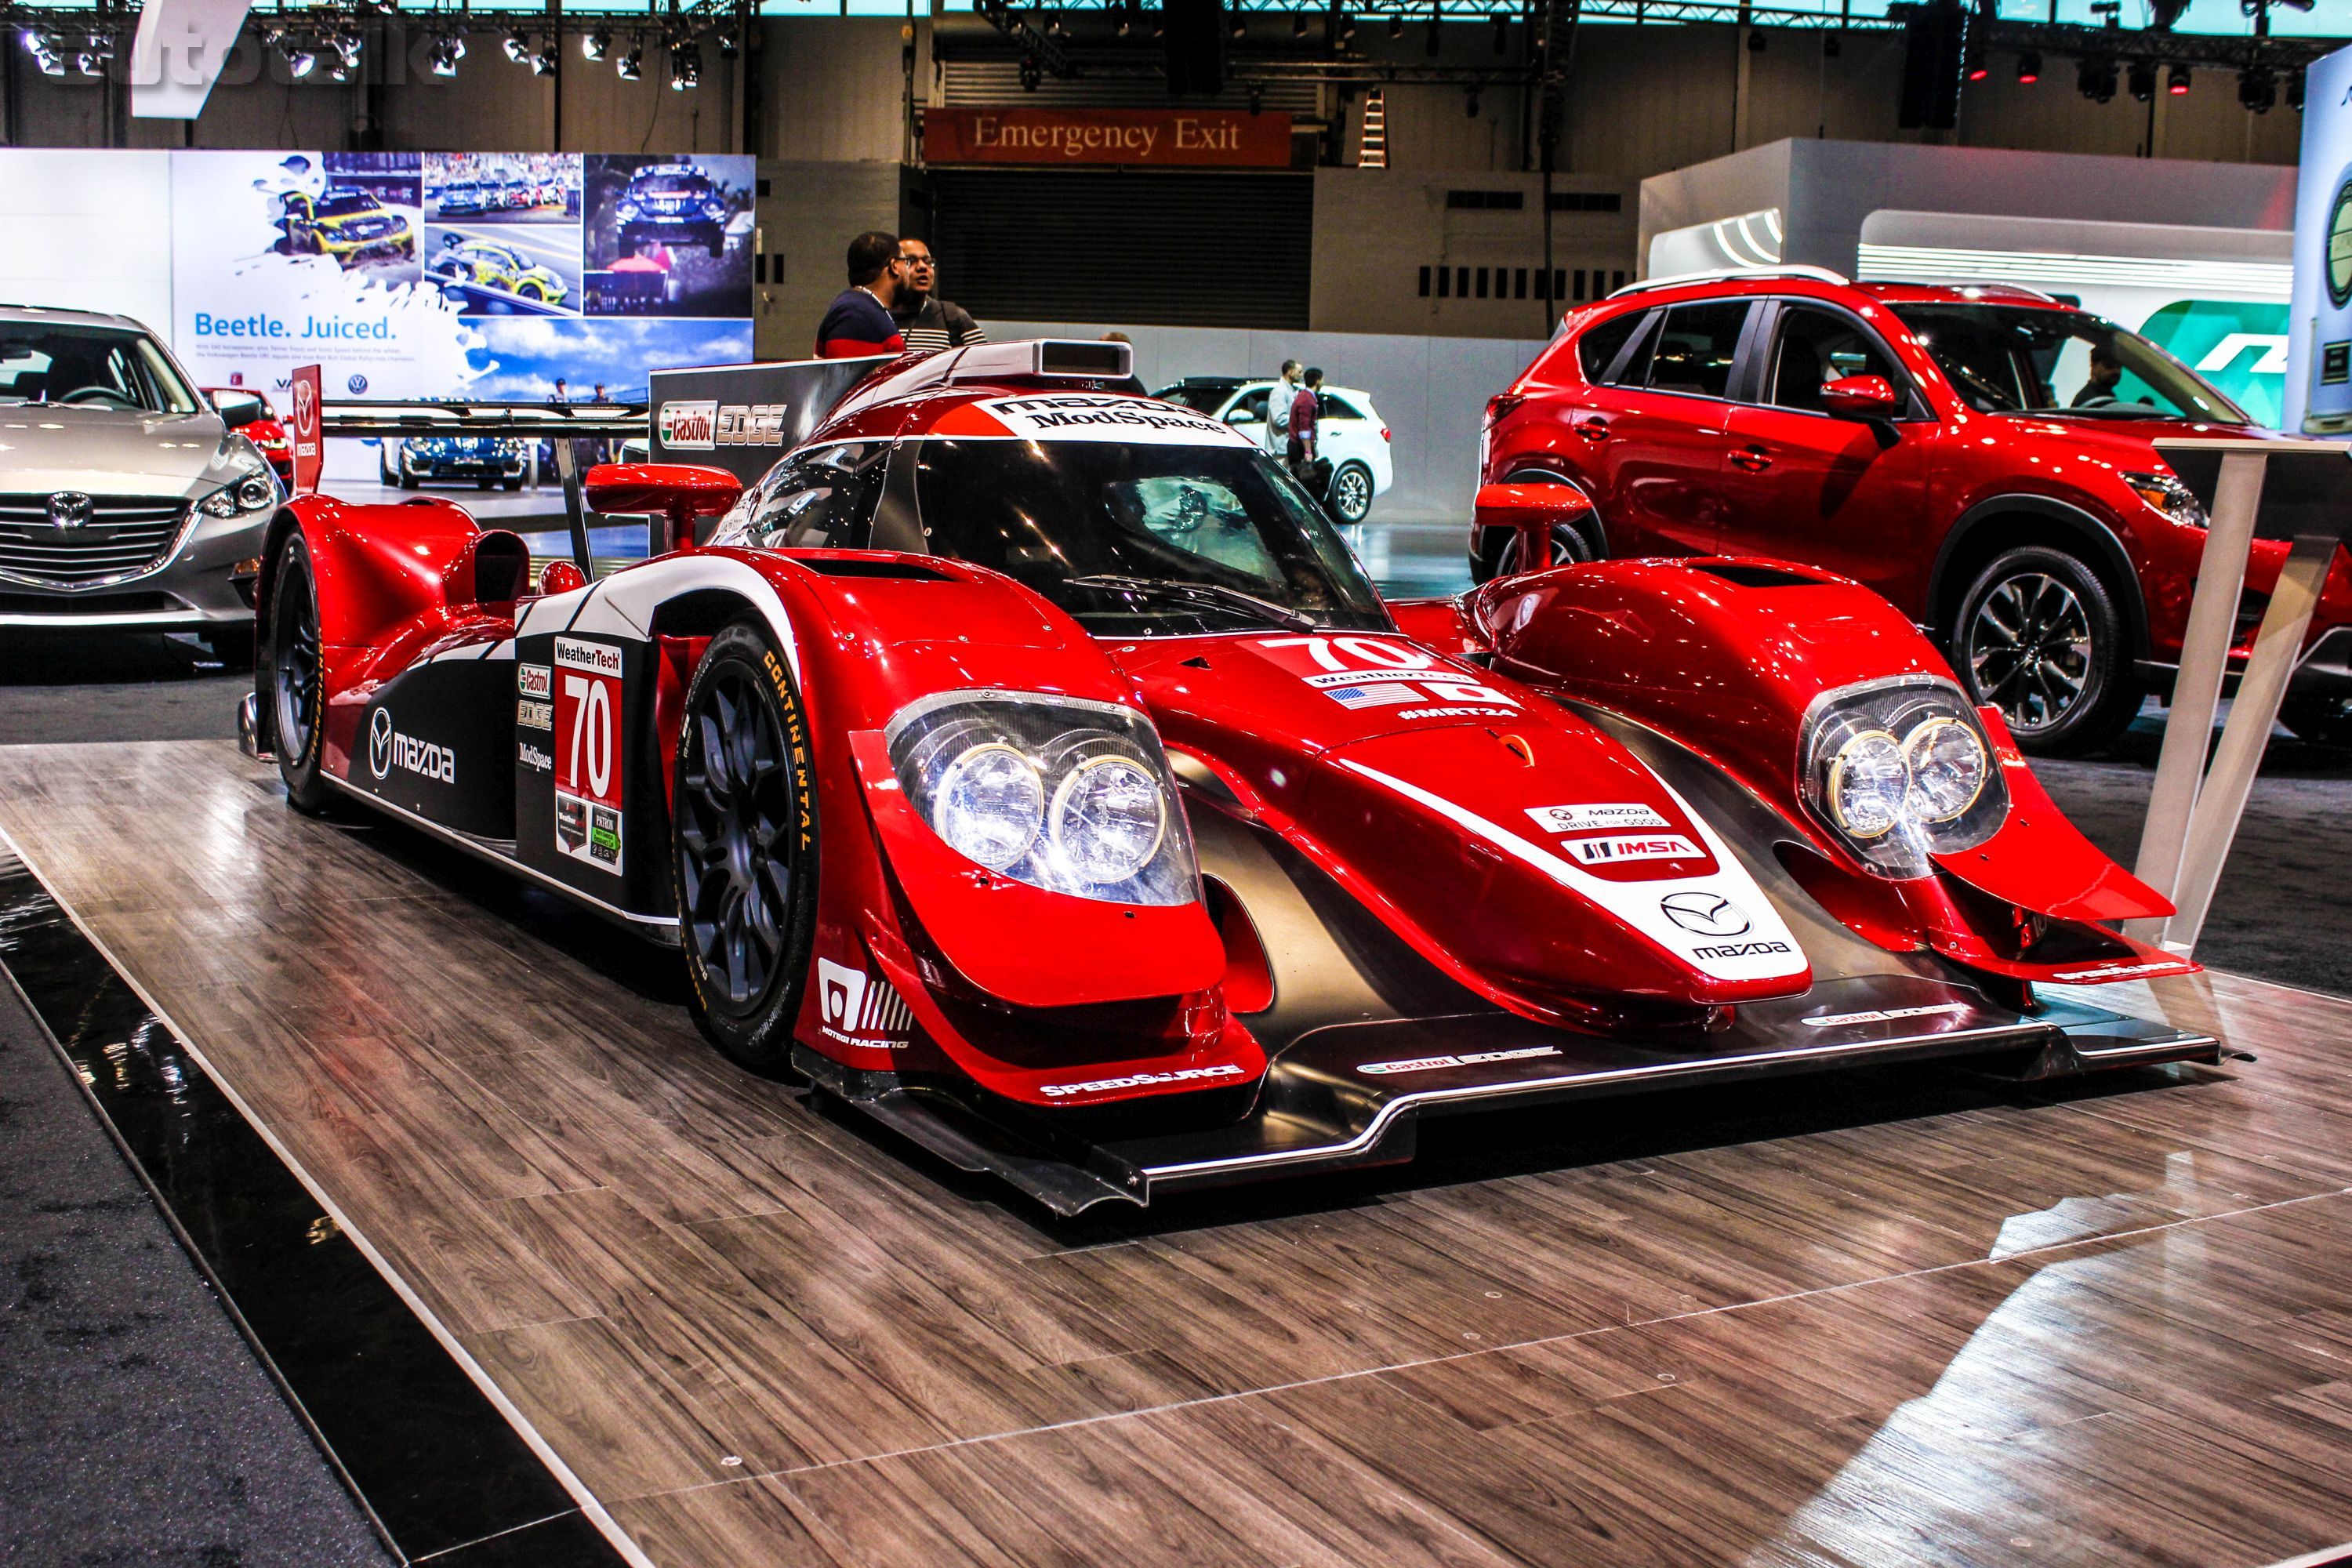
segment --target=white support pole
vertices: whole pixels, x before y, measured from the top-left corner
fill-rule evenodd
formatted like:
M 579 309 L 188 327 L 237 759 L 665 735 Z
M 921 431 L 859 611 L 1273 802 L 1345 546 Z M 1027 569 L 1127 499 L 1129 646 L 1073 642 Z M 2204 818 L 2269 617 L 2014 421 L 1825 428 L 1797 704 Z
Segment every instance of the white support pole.
M 2233 632 L 2268 458 L 2263 452 L 2231 451 L 2221 460 L 2210 521 L 2203 549 L 2135 875 L 2175 904 L 2180 868 L 2185 860 Z M 2145 942 L 2161 941 L 2167 921 L 2158 917 L 2127 922 L 2126 933 Z

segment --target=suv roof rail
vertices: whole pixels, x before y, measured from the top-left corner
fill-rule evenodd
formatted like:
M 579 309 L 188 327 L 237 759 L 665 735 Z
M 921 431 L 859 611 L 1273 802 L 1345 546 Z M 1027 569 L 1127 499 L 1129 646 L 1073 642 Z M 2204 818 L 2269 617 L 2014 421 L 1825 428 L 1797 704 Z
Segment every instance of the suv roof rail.
M 1802 264 L 1788 264 L 1759 268 L 1721 268 L 1677 274 L 1640 280 L 1614 289 L 1606 298 L 1613 299 L 1625 295 L 1694 283 L 1752 279 L 1801 278 L 1850 287 L 1851 279 L 1828 268 Z

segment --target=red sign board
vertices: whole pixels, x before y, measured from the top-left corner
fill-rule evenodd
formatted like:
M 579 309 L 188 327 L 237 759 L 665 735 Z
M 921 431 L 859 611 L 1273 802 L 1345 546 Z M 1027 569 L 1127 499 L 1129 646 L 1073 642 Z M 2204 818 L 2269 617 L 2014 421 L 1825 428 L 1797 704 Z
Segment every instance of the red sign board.
M 290 376 L 291 435 L 293 446 L 293 489 L 296 494 L 311 493 L 317 489 L 322 465 L 323 449 L 320 436 L 321 371 L 318 364 L 295 368 Z
M 928 110 L 924 120 L 924 156 L 931 163 L 1102 164 L 1134 166 L 1209 166 L 1287 168 L 1291 163 L 1291 118 L 1286 113 L 1205 110 L 1135 110 L 989 107 Z

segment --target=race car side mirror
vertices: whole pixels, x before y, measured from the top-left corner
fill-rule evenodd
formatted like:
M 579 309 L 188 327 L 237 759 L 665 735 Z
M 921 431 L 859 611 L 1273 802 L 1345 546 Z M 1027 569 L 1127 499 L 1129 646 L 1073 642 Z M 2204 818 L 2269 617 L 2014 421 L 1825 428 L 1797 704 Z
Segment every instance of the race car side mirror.
M 1517 570 L 1538 570 L 1552 564 L 1552 543 L 1557 527 L 1575 524 L 1591 510 L 1582 493 L 1565 484 L 1491 484 L 1481 487 L 1475 500 L 1475 521 L 1483 539 L 1486 529 L 1507 528 L 1518 536 Z
M 1897 395 L 1888 380 L 1878 375 L 1861 374 L 1841 377 L 1823 384 L 1820 391 L 1823 408 L 1832 415 L 1849 418 L 1868 418 L 1890 416 L 1897 406 Z
M 583 484 L 589 509 L 601 513 L 651 514 L 667 521 L 667 537 L 654 541 L 654 554 L 693 549 L 696 519 L 722 515 L 732 508 L 741 493 L 741 481 L 725 470 L 677 464 L 599 464 L 587 473 Z

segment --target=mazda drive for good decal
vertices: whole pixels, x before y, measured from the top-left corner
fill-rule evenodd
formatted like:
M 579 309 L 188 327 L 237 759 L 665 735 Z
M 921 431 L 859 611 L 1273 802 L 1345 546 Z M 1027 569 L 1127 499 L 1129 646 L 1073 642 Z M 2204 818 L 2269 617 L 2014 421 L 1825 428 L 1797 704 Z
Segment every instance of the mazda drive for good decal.
M 623 764 L 618 739 L 623 694 L 622 650 L 607 644 L 561 637 L 555 639 L 553 658 L 555 768 L 554 835 L 560 853 L 617 876 L 623 871 Z

